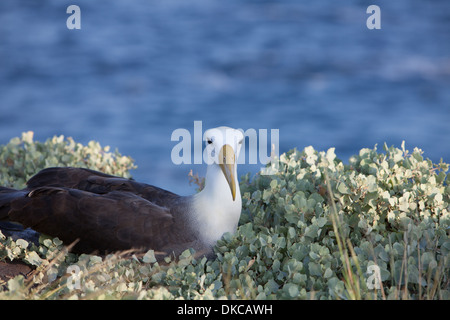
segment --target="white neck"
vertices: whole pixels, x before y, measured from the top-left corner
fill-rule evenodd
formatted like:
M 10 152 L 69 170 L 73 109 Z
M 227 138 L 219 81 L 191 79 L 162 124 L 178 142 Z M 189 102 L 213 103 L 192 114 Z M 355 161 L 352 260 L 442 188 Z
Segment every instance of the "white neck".
M 235 233 L 240 217 L 242 205 L 241 196 L 237 176 L 237 172 L 234 172 L 236 187 L 236 197 L 233 202 L 231 191 L 223 173 L 217 164 L 210 164 L 207 169 L 204 189 L 193 197 L 193 215 L 196 217 L 195 222 L 203 242 L 213 245 L 226 232 Z

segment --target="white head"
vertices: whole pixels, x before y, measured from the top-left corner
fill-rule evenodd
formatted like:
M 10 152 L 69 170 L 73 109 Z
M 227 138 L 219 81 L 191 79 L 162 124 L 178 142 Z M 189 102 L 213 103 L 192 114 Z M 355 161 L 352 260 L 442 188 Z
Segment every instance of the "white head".
M 203 242 L 212 245 L 226 232 L 234 233 L 238 224 L 242 207 L 242 203 L 237 176 L 237 161 L 244 137 L 243 133 L 238 130 L 226 127 L 219 127 L 205 131 L 203 136 L 206 143 L 206 147 L 204 151 L 204 159 L 208 164 L 204 189 L 199 193 L 193 196 L 193 205 L 195 216 L 195 225 L 198 229 Z
M 239 130 L 223 126 L 222 127 L 214 128 L 207 130 L 204 134 L 204 140 L 206 141 L 206 145 L 204 158 L 211 169 L 211 165 L 218 165 L 220 168 L 230 188 L 233 201 L 236 199 L 237 169 L 237 160 L 239 156 L 244 137 L 243 133 Z

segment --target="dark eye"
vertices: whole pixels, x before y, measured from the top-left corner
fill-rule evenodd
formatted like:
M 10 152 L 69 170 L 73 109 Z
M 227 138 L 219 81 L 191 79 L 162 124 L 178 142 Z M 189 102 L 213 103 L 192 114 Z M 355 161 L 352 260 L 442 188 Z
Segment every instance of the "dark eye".
M 212 140 L 208 139 L 207 142 L 208 144 L 212 144 Z
M 242 139 L 237 143 L 242 144 L 243 143 L 243 139 Z

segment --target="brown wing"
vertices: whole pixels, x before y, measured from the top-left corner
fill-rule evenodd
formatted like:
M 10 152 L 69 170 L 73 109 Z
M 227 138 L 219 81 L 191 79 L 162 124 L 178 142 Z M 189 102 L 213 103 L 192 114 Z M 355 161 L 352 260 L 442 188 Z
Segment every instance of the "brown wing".
M 190 243 L 197 239 L 185 224 L 185 215 L 179 214 L 177 204 L 181 203 L 183 198 L 165 190 L 144 184 L 86 169 L 66 168 L 50 168 L 42 171 L 29 180 L 27 190 L 18 191 L 4 188 L 0 192 L 0 218 L 8 211 L 8 220 L 16 221 L 39 232 L 58 237 L 68 244 L 78 239 L 79 241 L 75 247 L 76 251 L 86 252 L 122 250 L 132 248 L 146 248 L 169 253 L 190 247 Z
M 10 203 L 9 219 L 18 222 L 39 232 L 58 237 L 68 244 L 79 239 L 76 249 L 83 252 L 122 250 L 132 248 L 152 248 L 159 251 L 168 244 L 176 241 L 176 236 L 173 232 L 174 218 L 168 209 L 155 205 L 148 201 L 128 192 L 112 192 L 101 195 L 73 189 L 50 187 L 42 187 L 33 190 L 27 197 L 18 197 Z
M 29 190 L 44 186 L 51 187 L 63 187 L 87 191 L 99 194 L 103 194 L 113 191 L 127 191 L 133 193 L 159 205 L 163 205 L 169 201 L 176 200 L 179 196 L 166 190 L 153 186 L 144 183 L 140 183 L 133 180 L 110 175 L 100 172 L 83 168 L 61 167 L 55 167 L 42 170 L 28 181 L 27 184 Z

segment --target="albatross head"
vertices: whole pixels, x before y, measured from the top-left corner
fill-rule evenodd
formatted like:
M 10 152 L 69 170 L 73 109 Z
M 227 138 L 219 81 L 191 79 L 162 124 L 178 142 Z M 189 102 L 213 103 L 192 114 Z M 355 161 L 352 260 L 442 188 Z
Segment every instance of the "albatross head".
M 203 190 L 195 196 L 194 204 L 199 228 L 204 241 L 213 244 L 226 232 L 235 232 L 238 224 L 242 206 L 241 197 L 237 175 L 237 162 L 244 137 L 243 133 L 239 130 L 227 127 L 218 127 L 206 131 L 203 137 L 206 143 L 204 154 L 204 158 L 208 165 L 205 180 L 205 186 Z
M 237 178 L 237 162 L 244 137 L 242 131 L 227 127 L 219 127 L 217 128 L 210 129 L 205 132 L 204 137 L 206 144 L 205 153 L 209 171 L 217 171 L 217 166 L 219 167 L 228 185 L 231 192 L 232 201 L 236 201 L 236 188 L 239 189 L 239 186 Z

